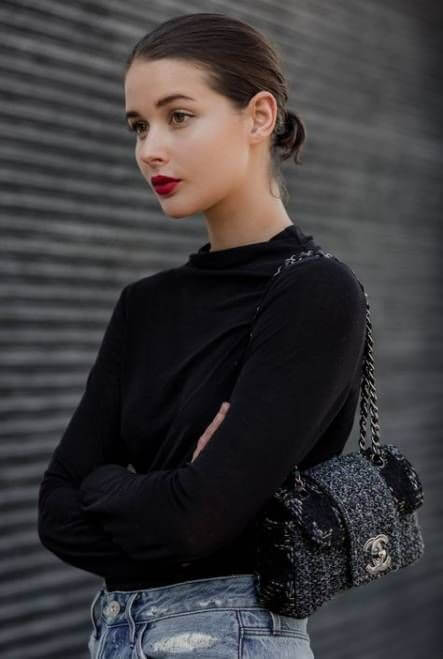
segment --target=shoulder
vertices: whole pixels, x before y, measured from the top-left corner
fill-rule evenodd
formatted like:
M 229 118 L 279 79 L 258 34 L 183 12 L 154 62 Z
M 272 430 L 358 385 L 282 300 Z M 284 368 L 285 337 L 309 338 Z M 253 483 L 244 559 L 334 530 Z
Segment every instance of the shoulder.
M 295 259 L 286 259 L 286 265 L 281 268 L 280 272 L 273 277 L 262 304 L 262 312 L 265 316 L 267 310 L 270 315 L 284 315 L 288 320 L 295 317 L 307 320 L 311 317 L 320 320 L 324 319 L 329 323 L 335 319 L 343 321 L 346 316 L 350 318 L 357 315 L 362 319 L 366 312 L 366 296 L 363 287 L 352 268 L 346 263 L 333 255 L 328 256 L 310 256 L 297 263 L 296 259 L 299 254 L 295 254 Z
M 158 289 L 158 288 L 166 285 L 176 278 L 178 269 L 177 267 L 173 267 L 144 276 L 131 282 L 124 287 L 128 289 L 131 294 L 134 293 L 136 294 Z
M 328 256 L 316 255 L 311 255 L 298 262 L 299 253 L 287 258 L 279 273 L 275 275 L 270 287 L 274 294 L 301 295 L 306 296 L 310 293 L 326 296 L 337 296 L 342 299 L 349 297 L 365 300 L 365 293 L 363 287 L 352 268 L 346 263 L 328 252 L 324 252 Z
M 113 323 L 119 321 L 126 322 L 131 312 L 135 314 L 135 318 L 141 310 L 151 308 L 160 302 L 164 303 L 165 295 L 170 296 L 174 286 L 174 282 L 179 280 L 177 272 L 178 268 L 173 268 L 146 275 L 130 282 L 120 288 L 116 297 L 112 314 Z
M 120 293 L 120 297 L 123 298 L 124 305 L 132 305 L 149 300 L 153 300 L 157 297 L 163 296 L 167 292 L 171 293 L 171 287 L 178 279 L 178 268 L 176 267 L 149 274 L 130 282 L 124 286 Z
M 330 359 L 334 365 L 343 364 L 347 358 L 354 364 L 364 345 L 366 329 L 366 297 L 357 277 L 349 265 L 337 259 L 318 256 L 291 263 L 276 275 L 257 310 L 250 334 L 249 357 L 260 351 L 267 351 L 266 360 L 274 366 L 298 363 L 298 369 L 304 360 L 322 371 L 325 360 Z

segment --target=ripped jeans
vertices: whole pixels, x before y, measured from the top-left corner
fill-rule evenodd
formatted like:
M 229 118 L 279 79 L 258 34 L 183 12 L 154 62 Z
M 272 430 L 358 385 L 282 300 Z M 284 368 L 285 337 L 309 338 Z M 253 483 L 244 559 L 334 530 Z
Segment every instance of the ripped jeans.
M 308 618 L 298 619 L 277 614 L 261 606 L 257 599 L 255 587 L 256 577 L 252 574 L 240 574 L 193 580 L 165 586 L 132 591 L 109 591 L 104 587 L 96 593 L 89 609 L 93 627 L 88 644 L 91 659 L 138 659 L 179 657 L 183 659 L 191 658 L 248 659 L 314 659 L 307 627 Z

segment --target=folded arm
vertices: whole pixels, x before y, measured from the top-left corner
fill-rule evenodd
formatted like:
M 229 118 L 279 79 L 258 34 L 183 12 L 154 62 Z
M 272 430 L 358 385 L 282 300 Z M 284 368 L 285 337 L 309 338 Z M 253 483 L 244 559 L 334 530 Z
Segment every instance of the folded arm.
M 278 276 L 256 322 L 245 360 L 231 395 L 229 412 L 209 443 L 193 462 L 177 469 L 135 475 L 116 463 L 99 466 L 85 477 L 80 487 L 84 512 L 100 518 L 104 528 L 129 555 L 137 559 L 169 557 L 178 554 L 189 559 L 204 557 L 219 549 L 240 534 L 286 477 L 293 464 L 299 464 L 325 431 L 346 400 L 362 355 L 364 343 L 366 302 L 358 282 L 347 265 L 321 258 L 295 265 Z
M 124 288 L 114 308 L 95 361 L 89 373 L 82 397 L 52 455 L 39 487 L 38 500 L 38 531 L 40 543 L 66 563 L 101 576 L 112 574 L 128 574 L 130 560 L 98 521 L 87 516 L 82 512 L 79 487 L 84 477 L 99 465 L 107 463 L 119 464 L 123 468 L 128 464 L 119 435 L 120 419 L 120 375 L 123 350 L 124 318 L 124 302 L 125 290 Z

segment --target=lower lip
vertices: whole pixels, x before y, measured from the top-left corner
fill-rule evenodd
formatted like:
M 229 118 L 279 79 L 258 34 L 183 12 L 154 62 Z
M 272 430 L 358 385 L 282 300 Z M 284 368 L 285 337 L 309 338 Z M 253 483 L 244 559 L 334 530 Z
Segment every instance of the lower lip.
M 181 181 L 173 181 L 162 185 L 158 185 L 154 186 L 155 190 L 159 195 L 163 196 L 168 195 L 174 191 L 177 186 Z

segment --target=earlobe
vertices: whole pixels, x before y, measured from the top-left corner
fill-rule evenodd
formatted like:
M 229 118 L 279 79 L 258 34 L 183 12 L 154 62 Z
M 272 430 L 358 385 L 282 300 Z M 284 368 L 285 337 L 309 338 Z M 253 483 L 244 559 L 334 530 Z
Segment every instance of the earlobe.
M 251 116 L 249 121 L 249 125 L 247 129 L 247 134 L 249 138 L 249 141 L 253 144 L 261 140 L 260 133 L 260 126 L 257 122 L 255 116 Z

